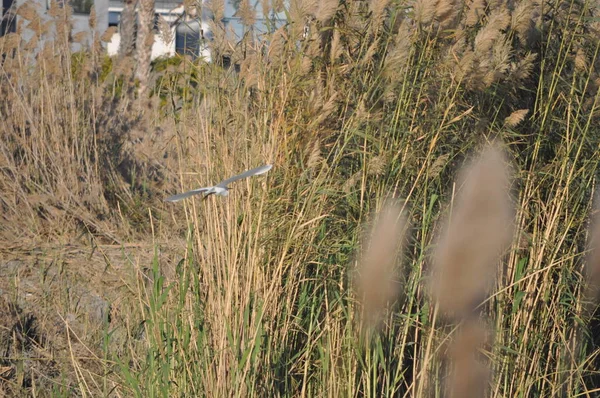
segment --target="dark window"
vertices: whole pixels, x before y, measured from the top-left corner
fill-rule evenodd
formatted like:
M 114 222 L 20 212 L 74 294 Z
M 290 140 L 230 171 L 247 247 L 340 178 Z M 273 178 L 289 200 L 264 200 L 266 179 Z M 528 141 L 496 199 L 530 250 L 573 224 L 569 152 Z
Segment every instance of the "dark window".
M 118 26 L 120 21 L 121 13 L 119 12 L 110 11 L 108 15 L 108 26 Z
M 160 31 L 160 14 L 156 13 L 154 15 L 154 22 L 153 29 L 154 33 L 159 33 Z
M 71 0 L 70 3 L 73 9 L 73 12 L 77 14 L 90 14 L 92 6 L 94 5 L 94 1 L 92 0 Z
M 92 8 L 94 4 L 94 0 L 56 0 L 56 1 L 60 7 L 63 7 L 66 2 L 71 5 L 72 9 L 75 14 L 90 14 Z M 50 8 L 50 4 L 52 0 L 46 0 L 48 10 Z
M 176 51 L 179 54 L 190 55 L 194 58 L 198 57 L 200 52 L 201 36 L 201 26 L 199 20 L 191 20 L 193 21 L 179 23 L 176 29 L 175 41 Z
M 109 12 L 109 20 L 108 22 L 109 26 L 120 26 L 121 12 Z M 152 30 L 156 33 L 160 31 L 159 25 L 160 19 L 160 14 L 154 14 L 153 25 Z M 138 15 L 136 11 L 135 15 L 134 26 L 134 37 L 137 36 L 138 24 L 139 26 Z
M 14 33 L 16 31 L 16 27 L 14 10 L 10 10 L 13 5 L 13 0 L 2 0 L 2 13 L 0 16 L 0 36 L 10 33 Z

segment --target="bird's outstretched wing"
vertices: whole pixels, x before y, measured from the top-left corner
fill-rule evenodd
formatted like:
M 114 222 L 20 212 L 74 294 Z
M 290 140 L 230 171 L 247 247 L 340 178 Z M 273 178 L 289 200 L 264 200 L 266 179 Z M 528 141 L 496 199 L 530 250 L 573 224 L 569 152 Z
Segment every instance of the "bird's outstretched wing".
M 179 194 L 166 198 L 165 201 L 172 202 L 176 202 L 191 196 L 199 194 L 206 191 L 210 189 L 210 187 L 205 187 L 207 188 L 202 188 L 196 189 Z
M 272 167 L 272 165 L 264 165 L 259 167 L 246 171 L 238 175 L 234 176 L 219 183 L 217 187 L 227 188 L 229 184 L 238 180 L 252 176 L 257 175 L 263 174 L 269 171 Z

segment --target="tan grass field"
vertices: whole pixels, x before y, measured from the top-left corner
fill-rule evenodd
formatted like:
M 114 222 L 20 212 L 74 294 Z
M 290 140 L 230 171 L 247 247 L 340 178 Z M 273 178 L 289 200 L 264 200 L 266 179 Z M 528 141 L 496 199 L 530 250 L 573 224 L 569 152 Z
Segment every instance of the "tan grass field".
M 215 397 L 277 396 L 324 397 L 592 397 L 600 395 L 600 323 L 596 311 L 600 281 L 599 238 L 595 197 L 599 154 L 600 16 L 597 2 L 548 0 L 509 2 L 409 0 L 263 2 L 261 8 L 287 9 L 289 23 L 263 36 L 229 41 L 220 22 L 214 22 L 213 63 L 181 57 L 150 63 L 148 31 L 138 30 L 137 46 L 112 59 L 104 54 L 102 45 L 111 35 L 95 36 L 92 44 L 76 54 L 71 52 L 70 9 L 51 4 L 47 23 L 33 6 L 21 6 L 19 30 L 0 39 L 0 396 Z M 197 197 L 176 203 L 163 202 L 169 195 L 208 185 L 262 164 L 274 164 L 269 173 L 233 183 L 229 197 Z M 241 0 L 240 15 L 247 27 L 255 20 L 251 2 Z M 140 0 L 140 18 L 151 18 L 152 1 Z M 19 34 L 26 26 L 37 33 L 26 43 Z M 222 66 L 223 54 L 240 69 Z M 222 3 L 209 3 L 216 15 Z

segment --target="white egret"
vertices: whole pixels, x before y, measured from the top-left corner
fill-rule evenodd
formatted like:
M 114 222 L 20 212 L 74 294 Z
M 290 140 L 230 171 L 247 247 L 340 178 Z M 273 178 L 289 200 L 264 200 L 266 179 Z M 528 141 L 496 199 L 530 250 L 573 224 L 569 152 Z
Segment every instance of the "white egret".
M 214 186 L 200 188 L 172 196 L 165 199 L 165 201 L 172 202 L 176 202 L 191 196 L 204 193 L 204 197 L 214 194 L 222 196 L 227 196 L 229 193 L 229 189 L 228 185 L 238 180 L 257 175 L 263 174 L 269 171 L 272 167 L 272 165 L 264 165 L 244 172 L 240 174 L 227 179 Z

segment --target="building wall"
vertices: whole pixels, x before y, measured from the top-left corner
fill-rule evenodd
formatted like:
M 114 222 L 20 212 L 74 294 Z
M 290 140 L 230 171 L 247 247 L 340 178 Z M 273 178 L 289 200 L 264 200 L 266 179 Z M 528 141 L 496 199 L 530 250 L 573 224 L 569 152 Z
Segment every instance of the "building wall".
M 95 0 L 94 5 L 96 16 L 96 24 L 97 22 L 96 32 L 100 34 L 100 35 L 104 33 L 108 27 L 108 8 L 109 0 Z M 73 17 L 74 24 L 73 29 L 73 34 L 81 31 L 90 32 L 89 23 L 89 15 L 83 14 L 75 14 L 74 12 Z M 88 36 L 91 38 L 91 35 Z
M 159 57 L 163 56 L 167 56 L 167 57 L 175 55 L 175 40 L 169 43 L 165 42 L 160 35 L 154 35 L 154 42 L 152 48 L 151 59 L 153 60 Z M 113 56 L 117 55 L 118 53 L 121 38 L 119 33 L 115 33 L 112 38 L 112 39 L 107 45 L 107 51 L 108 55 Z M 175 32 L 173 27 L 172 31 L 174 38 Z

